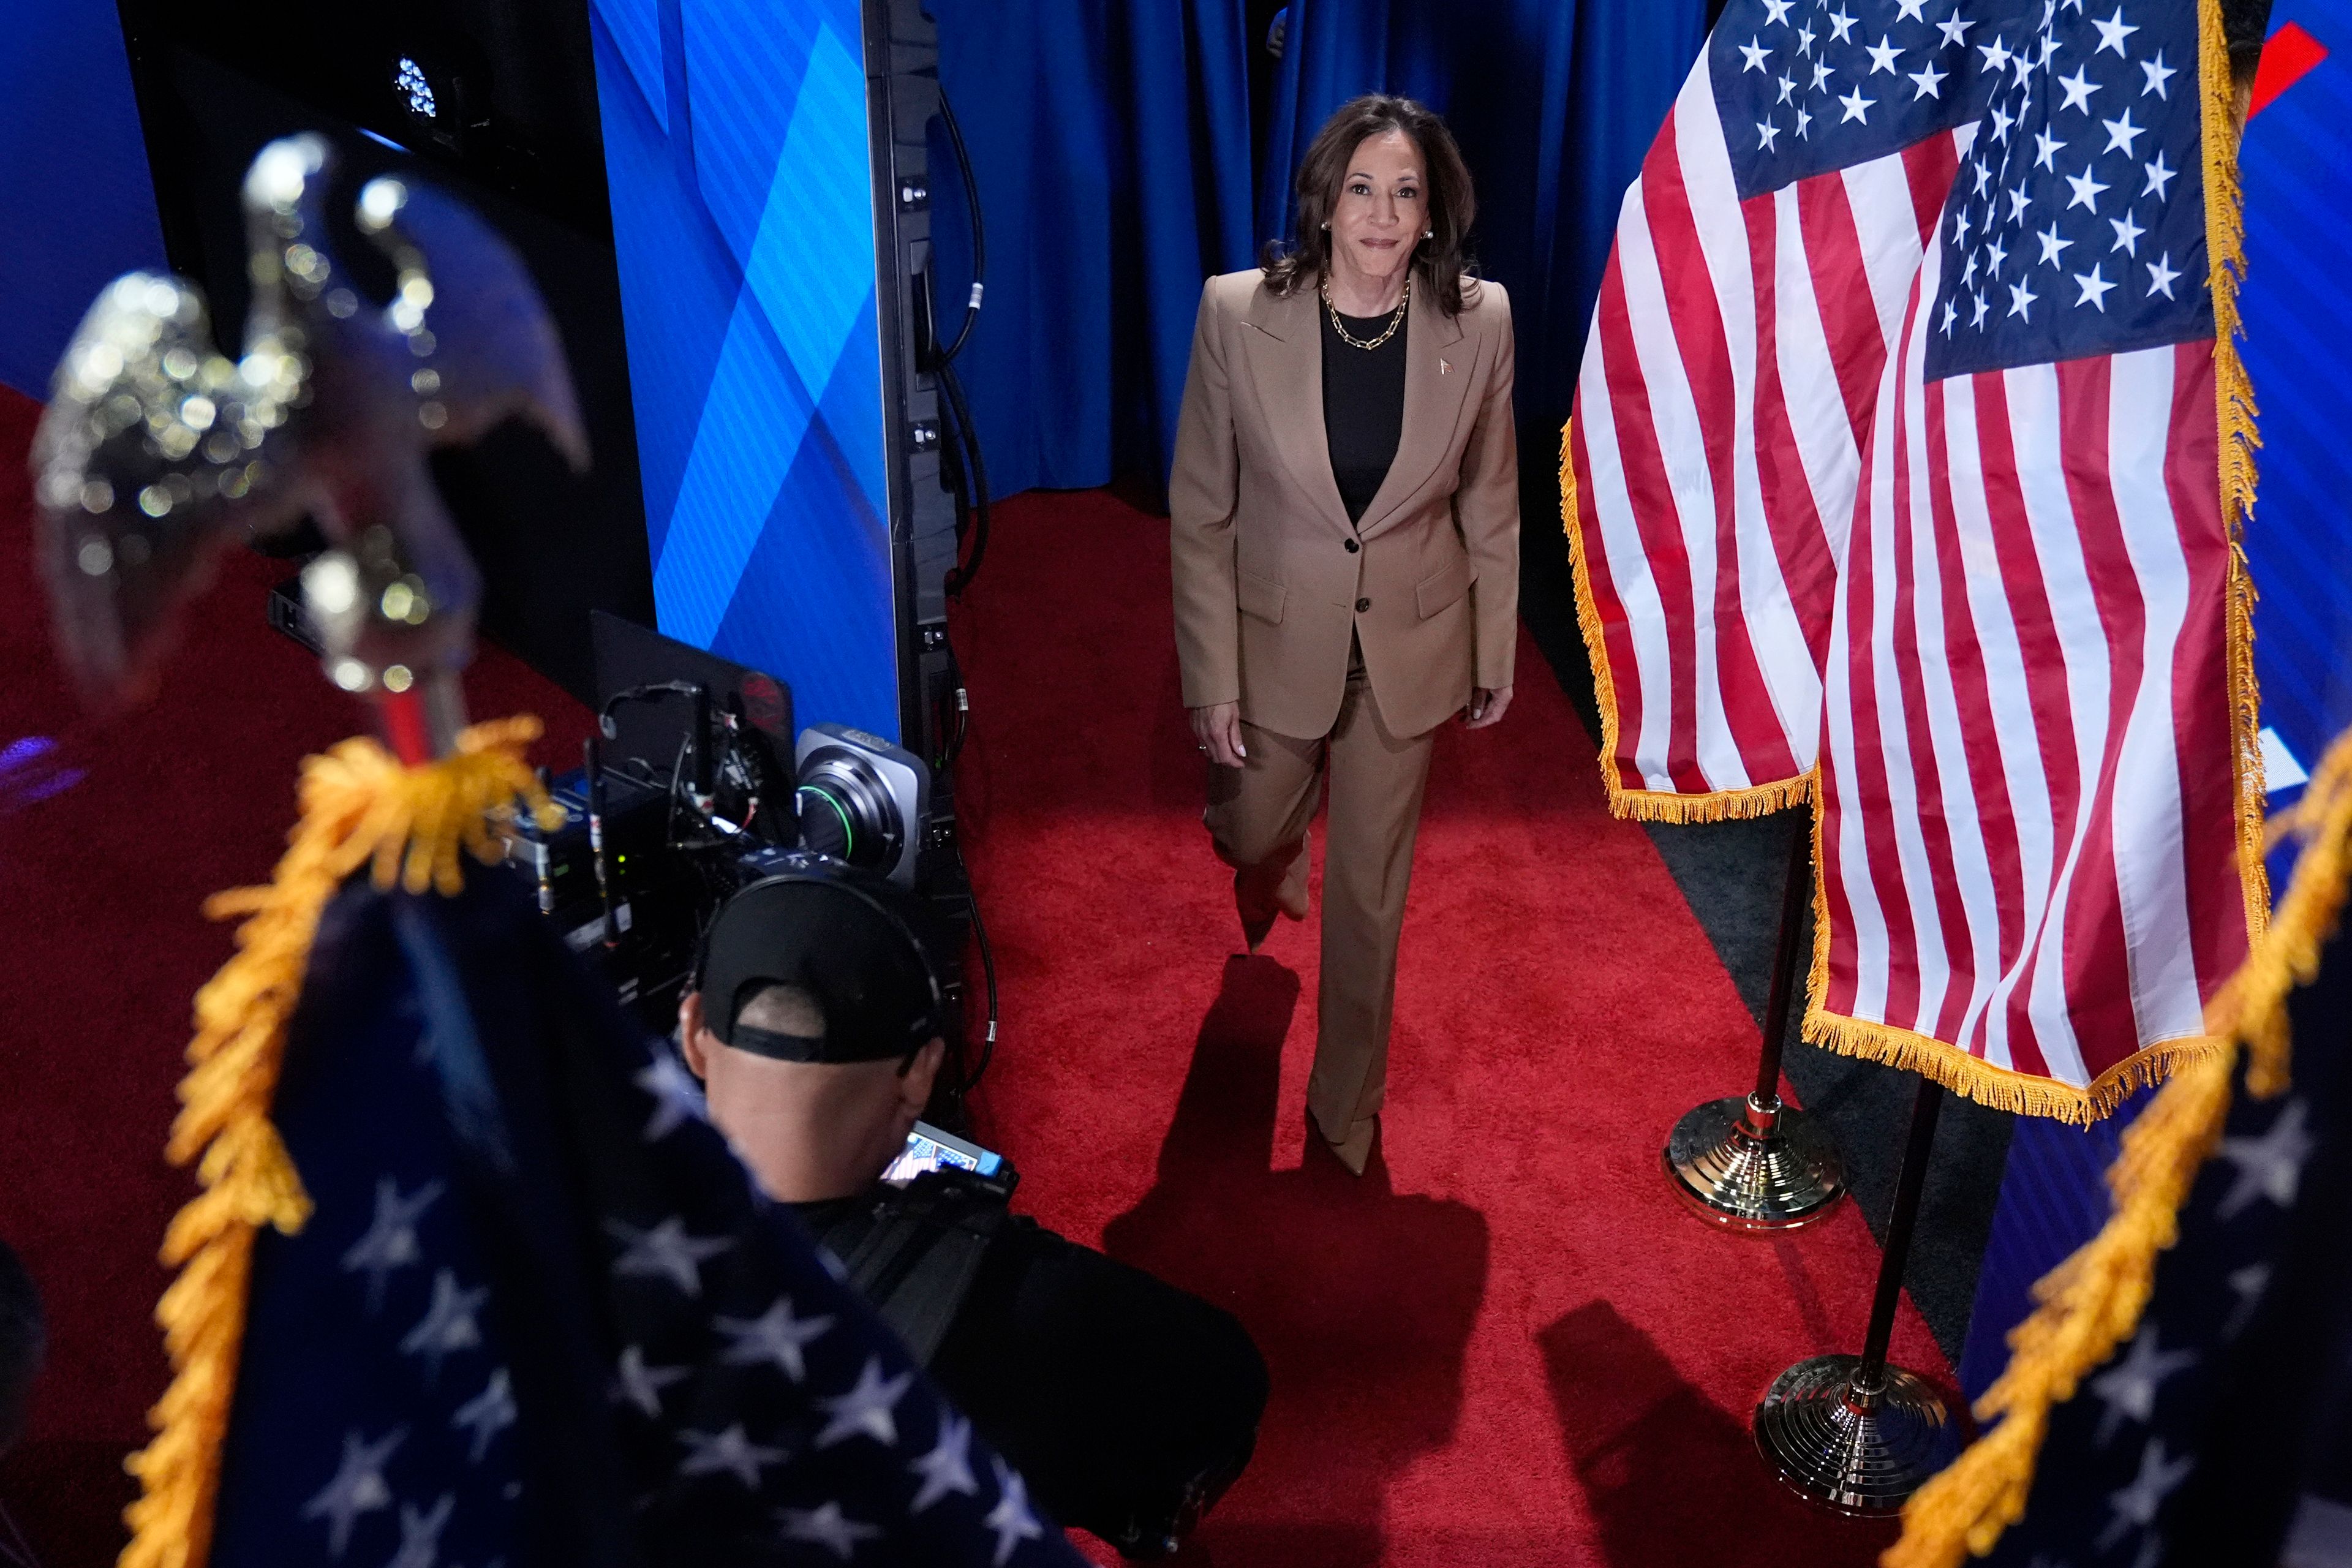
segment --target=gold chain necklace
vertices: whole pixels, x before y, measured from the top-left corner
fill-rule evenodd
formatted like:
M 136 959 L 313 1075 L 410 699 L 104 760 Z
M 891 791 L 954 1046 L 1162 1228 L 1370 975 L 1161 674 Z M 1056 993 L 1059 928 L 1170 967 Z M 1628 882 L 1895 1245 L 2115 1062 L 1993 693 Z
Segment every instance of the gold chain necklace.
M 1367 351 L 1377 349 L 1390 340 L 1403 323 L 1411 298 L 1411 279 L 1408 276 L 1402 297 L 1386 328 L 1379 336 L 1369 341 L 1360 341 L 1351 336 L 1332 301 L 1328 277 L 1319 282 L 1318 291 L 1335 331 L 1344 342 L 1356 349 Z

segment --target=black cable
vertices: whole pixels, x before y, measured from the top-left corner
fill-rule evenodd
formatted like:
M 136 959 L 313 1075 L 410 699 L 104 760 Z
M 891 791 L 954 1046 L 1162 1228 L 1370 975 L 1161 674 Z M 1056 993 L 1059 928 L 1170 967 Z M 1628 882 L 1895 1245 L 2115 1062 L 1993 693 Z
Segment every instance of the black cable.
M 971 524 L 972 497 L 967 457 L 968 447 L 977 439 L 965 430 L 957 416 L 957 408 L 942 384 L 938 406 L 941 428 L 940 447 L 941 481 L 953 501 L 955 555 L 960 563 Z
M 968 701 L 960 700 L 958 704 L 955 729 L 944 757 L 944 771 L 952 769 L 959 758 L 971 728 Z M 961 698 L 961 688 L 958 697 Z
M 662 789 L 666 787 L 656 768 L 641 758 L 630 757 L 606 763 L 605 771 L 609 773 L 617 773 L 652 789 Z
M 984 227 L 974 168 L 953 110 L 944 89 L 940 94 L 940 112 L 954 152 L 964 189 L 973 243 L 973 280 L 964 316 L 953 341 L 938 353 L 937 367 L 943 369 L 962 349 L 970 336 L 982 306 L 986 268 Z
M 940 430 L 939 454 L 941 487 L 949 493 L 953 503 L 954 528 L 960 552 L 966 527 L 970 502 L 964 466 L 963 438 L 955 422 L 953 409 L 942 390 L 938 404 Z
M 615 714 L 624 702 L 656 700 L 665 695 L 706 696 L 708 689 L 700 683 L 688 680 L 673 680 L 639 685 L 626 689 L 611 696 L 603 705 L 599 714 L 599 731 L 606 740 L 617 739 Z
M 941 482 L 953 501 L 955 553 L 960 563 L 970 531 L 971 498 L 965 458 L 967 434 L 956 417 L 956 406 L 945 395 L 940 404 L 943 437 L 940 445 Z M 971 715 L 960 683 L 932 715 L 932 733 L 948 737 L 930 761 L 935 773 L 944 773 L 953 769 L 969 731 Z M 944 621 L 939 629 L 952 669 L 959 667 L 948 628 Z M 950 567 L 950 591 L 961 590 L 962 575 Z M 952 703 L 952 713 L 945 709 Z
M 943 395 L 939 405 L 941 425 L 940 449 L 941 485 L 949 492 L 953 509 L 954 556 L 960 561 L 968 533 L 969 493 L 962 460 L 963 444 L 953 418 L 953 411 Z M 950 771 L 961 748 L 961 731 L 943 742 L 929 759 L 935 775 Z M 960 694 L 960 687 L 934 705 L 929 733 L 935 736 L 948 736 L 950 718 L 946 707 Z M 949 626 L 943 620 L 938 628 L 951 669 L 958 668 Z M 958 718 L 963 718 L 963 710 L 958 709 Z
M 674 760 L 667 802 L 667 810 L 666 830 L 672 845 L 677 846 L 682 842 L 677 832 L 679 799 L 685 785 L 685 763 L 688 749 L 694 739 L 690 731 L 681 735 L 678 750 Z
M 941 442 L 946 476 L 957 503 L 958 564 L 949 573 L 944 587 L 950 597 L 959 596 L 975 574 L 984 555 L 990 531 L 989 493 L 980 440 L 959 382 L 950 365 L 969 342 L 982 307 L 986 272 L 985 227 L 974 166 L 950 100 L 942 90 L 939 109 L 956 159 L 972 235 L 973 280 L 963 318 L 952 340 L 938 349 L 934 368 L 944 395 L 952 440 Z M 961 1099 L 978 1086 L 992 1060 L 999 1026 L 999 987 L 992 950 L 975 891 L 969 901 L 974 935 L 982 957 L 988 996 L 988 1020 L 981 1057 L 958 1093 Z M 959 705 L 956 731 L 942 760 L 944 769 L 952 769 L 970 731 L 969 710 Z M 968 561 L 962 558 L 968 512 L 972 548 Z
M 998 1032 L 998 982 L 992 952 L 976 892 L 971 896 L 970 906 L 973 931 L 982 961 L 988 996 L 988 1022 L 980 1059 L 963 1084 L 961 1094 L 967 1096 L 978 1086 L 992 1060 Z
M 960 383 L 951 369 L 942 363 L 938 372 L 940 387 L 944 391 L 970 466 L 972 492 L 973 528 L 970 555 L 949 573 L 943 586 L 949 598 L 959 597 L 977 574 L 986 552 L 991 531 L 990 495 L 983 458 Z

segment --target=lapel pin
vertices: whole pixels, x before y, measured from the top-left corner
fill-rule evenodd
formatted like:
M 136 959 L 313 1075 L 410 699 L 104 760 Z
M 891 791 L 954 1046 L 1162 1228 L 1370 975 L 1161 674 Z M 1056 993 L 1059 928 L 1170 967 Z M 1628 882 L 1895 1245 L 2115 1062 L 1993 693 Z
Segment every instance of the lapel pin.
M 1450 362 L 1441 357 L 1440 363 L 1441 375 L 1450 374 Z

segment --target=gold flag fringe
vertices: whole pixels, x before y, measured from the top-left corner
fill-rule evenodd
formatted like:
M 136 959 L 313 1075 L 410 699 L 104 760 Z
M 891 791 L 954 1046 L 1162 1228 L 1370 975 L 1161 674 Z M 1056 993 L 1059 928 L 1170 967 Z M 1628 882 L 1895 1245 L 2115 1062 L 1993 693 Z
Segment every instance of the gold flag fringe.
M 1569 541 L 1574 597 L 1580 628 L 1588 651 L 1602 728 L 1599 763 L 1610 812 L 1619 818 L 1675 824 L 1691 824 L 1759 817 L 1808 803 L 1813 798 L 1814 776 L 1811 771 L 1790 778 L 1739 789 L 1694 794 L 1625 788 L 1617 762 L 1620 735 L 1619 715 L 1601 626 L 1577 519 L 1578 493 L 1572 464 L 1572 419 L 1562 427 L 1559 472 L 1563 528 Z
M 1885 1023 L 1829 1012 L 1825 1007 L 1832 933 L 1823 867 L 1822 821 L 1817 811 L 1811 822 L 1813 877 L 1813 945 L 1801 1035 L 1811 1044 L 1917 1074 L 1952 1092 L 1992 1109 L 2086 1125 L 2108 1116 L 2130 1094 L 2196 1062 L 2223 1056 L 2228 1043 L 2210 1034 L 2156 1043 L 2137 1051 L 2086 1086 L 2079 1087 L 2005 1068 L 1933 1037 Z
M 2234 90 L 2219 0 L 2200 0 L 2200 73 L 2204 189 L 2210 292 L 2215 316 L 2215 377 L 2221 515 L 2230 545 L 2225 635 L 2226 679 L 2232 717 L 2232 756 L 2241 879 L 2250 944 L 2260 939 L 2270 914 L 2270 891 L 2264 857 L 2265 795 L 2261 749 L 2258 692 L 2252 657 L 2252 612 L 2255 596 L 2242 540 L 2256 491 L 2255 449 L 2261 445 L 2251 379 L 2237 345 L 2243 325 L 2237 294 L 2246 268 L 2239 150 L 2242 126 Z
M 522 753 L 541 725 L 528 715 L 475 726 L 462 733 L 457 754 L 421 768 L 405 768 L 373 740 L 352 739 L 303 763 L 299 818 L 268 887 L 231 889 L 205 901 L 208 918 L 247 917 L 235 936 L 238 951 L 194 998 L 196 1029 L 166 1154 L 176 1164 L 196 1160 L 200 1193 L 175 1215 L 163 1242 L 161 1261 L 180 1270 L 156 1309 L 173 1376 L 149 1418 L 154 1439 L 124 1463 L 143 1491 L 123 1514 L 132 1534 L 117 1568 L 203 1568 L 209 1552 L 220 1457 L 236 1380 L 255 1234 L 266 1223 L 290 1236 L 307 1223 L 311 1205 L 269 1117 L 286 1037 L 320 912 L 341 881 L 365 865 L 377 887 L 454 894 L 463 887 L 461 848 L 486 864 L 501 858 L 490 816 L 520 797 L 551 827 L 560 820 Z
M 2152 1289 L 2157 1254 L 2178 1239 L 2178 1209 L 2221 1136 L 2229 1111 L 2237 1047 L 2243 1042 L 2249 1092 L 2266 1100 L 2287 1088 L 2290 1048 L 2286 997 L 2317 973 L 2321 951 L 2340 922 L 2352 870 L 2352 730 L 2335 742 L 2289 822 L 2307 837 L 2291 887 L 2263 937 L 2209 1009 L 2223 1048 L 2177 1073 L 2125 1135 L 2121 1153 L 2107 1175 L 2116 1208 L 2102 1231 L 2036 1285 L 2037 1310 L 2011 1335 L 2011 1365 L 1974 1406 L 1979 1420 L 2001 1422 L 1916 1494 L 1905 1512 L 1905 1535 L 1881 1558 L 1885 1568 L 1955 1568 L 1969 1552 L 1982 1556 L 2023 1513 L 2052 1410 L 2135 1331 Z
M 1917 1074 L 1960 1096 L 1995 1110 L 2087 1126 L 2106 1117 L 2136 1090 L 2165 1080 L 2185 1066 L 2225 1053 L 2227 1043 L 2204 1035 L 2162 1042 L 2142 1048 L 2084 1088 L 2000 1067 L 1931 1037 L 1874 1021 L 1825 1013 L 1816 1006 L 1808 1011 L 1802 1036 L 1811 1044 Z

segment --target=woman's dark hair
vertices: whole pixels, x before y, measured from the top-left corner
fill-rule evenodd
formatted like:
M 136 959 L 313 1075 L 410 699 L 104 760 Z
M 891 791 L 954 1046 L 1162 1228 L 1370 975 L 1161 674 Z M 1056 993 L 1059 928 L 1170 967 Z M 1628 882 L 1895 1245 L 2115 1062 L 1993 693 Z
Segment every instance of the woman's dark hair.
M 1439 116 L 1411 98 L 1371 93 L 1350 101 L 1333 113 L 1307 150 L 1296 183 L 1297 240 L 1290 246 L 1270 241 L 1262 258 L 1269 285 L 1277 296 L 1287 296 L 1329 269 L 1332 239 L 1326 225 L 1338 202 L 1355 150 L 1367 138 L 1399 131 L 1414 142 L 1423 160 L 1430 237 L 1418 241 L 1412 264 L 1423 288 L 1447 316 L 1459 314 L 1465 302 L 1462 276 L 1475 265 L 1466 255 L 1465 240 L 1476 211 L 1471 176 L 1452 135 Z
M 2273 0 L 2221 0 L 2223 32 L 2233 77 L 2242 89 L 2250 88 L 2266 37 Z

